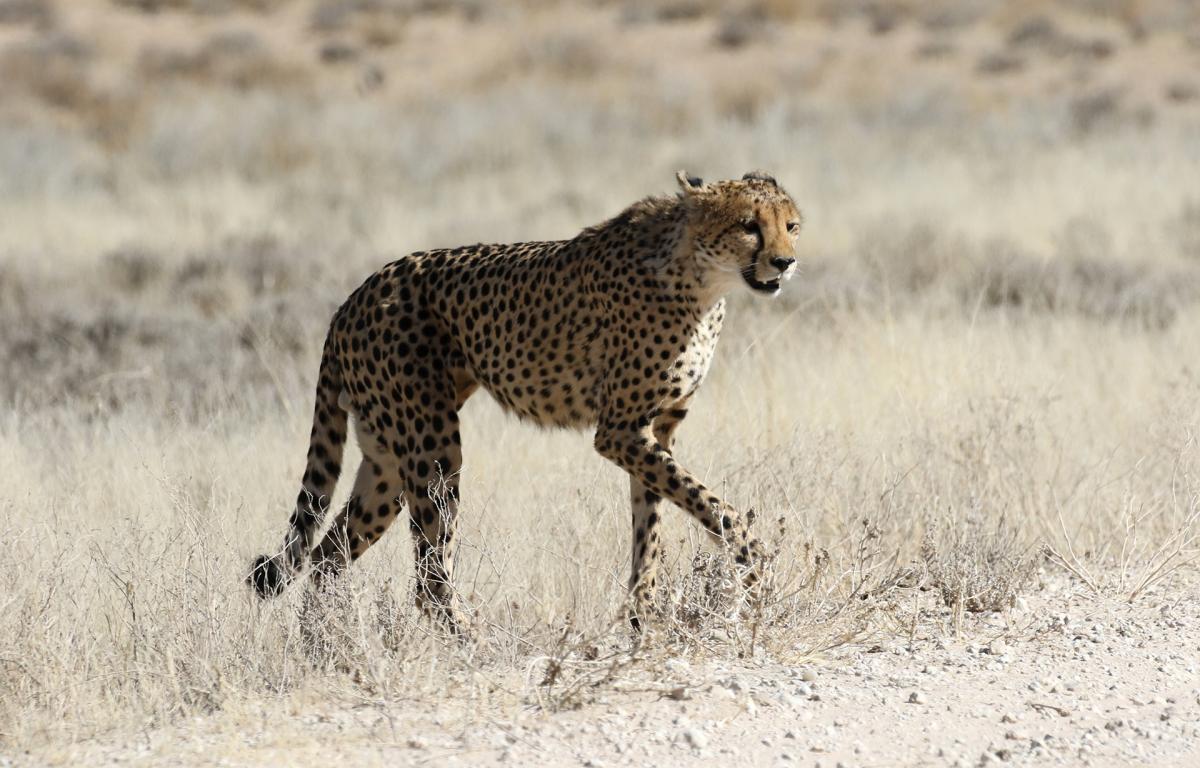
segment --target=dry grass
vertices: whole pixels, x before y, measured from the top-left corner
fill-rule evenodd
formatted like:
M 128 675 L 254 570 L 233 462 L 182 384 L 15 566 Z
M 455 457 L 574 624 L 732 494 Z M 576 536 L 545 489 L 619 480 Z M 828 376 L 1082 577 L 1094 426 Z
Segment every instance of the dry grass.
M 519 45 L 499 32 L 494 11 L 463 3 L 230 3 L 140 2 L 131 40 L 76 25 L 86 4 L 0 4 L 19 36 L 5 41 L 0 64 L 18 96 L 0 107 L 0 456 L 5 492 L 0 497 L 0 742 L 13 749 L 89 738 L 106 730 L 150 726 L 300 689 L 335 698 L 447 696 L 568 708 L 616 686 L 674 690 L 668 658 L 804 659 L 859 637 L 936 635 L 1037 588 L 1040 568 L 1067 567 L 1102 594 L 1133 599 L 1197 555 L 1200 386 L 1195 359 L 1200 313 L 1194 104 L 1165 97 L 1149 106 L 1121 97 L 1076 104 L 1036 82 L 1051 67 L 1109 67 L 1158 50 L 1172 3 L 1090 4 L 1060 16 L 1031 1 L 1015 16 L 993 4 L 749 3 L 718 14 L 705 2 L 566 9 L 509 7 L 530 25 Z M 536 432 L 505 417 L 482 395 L 466 406 L 463 540 L 456 585 L 473 611 L 477 641 L 460 648 L 413 613 L 407 534 L 391 533 L 332 592 L 258 604 L 241 583 L 251 556 L 277 540 L 300 470 L 318 345 L 332 309 L 361 277 L 389 256 L 426 246 L 568 235 L 644 194 L 667 189 L 678 166 L 712 177 L 767 166 L 796 193 L 807 213 L 803 274 L 771 305 L 739 297 L 712 375 L 680 433 L 680 456 L 738 506 L 757 511 L 757 527 L 776 552 L 764 595 L 741 606 L 724 558 L 678 515 L 670 516 L 663 596 L 668 619 L 652 637 L 633 638 L 622 621 L 629 539 L 626 481 L 580 435 Z M 935 39 L 972 65 L 987 50 L 1024 56 L 1020 74 L 945 74 L 943 58 L 912 55 Z M 403 57 L 424 55 L 447 27 L 479 52 L 412 77 Z M 1122 36 L 1108 54 L 1061 52 L 1111 23 L 1150 37 L 1136 50 Z M 323 64 L 322 47 L 337 39 L 354 45 L 355 57 Z M 869 73 L 902 65 L 905 88 L 880 88 Z M 395 25 L 375 41 L 361 36 L 371 13 Z M 815 23 L 832 50 L 795 45 Z M 172 37 L 181 16 L 198 34 Z M 1163 83 L 1191 76 L 1168 65 Z

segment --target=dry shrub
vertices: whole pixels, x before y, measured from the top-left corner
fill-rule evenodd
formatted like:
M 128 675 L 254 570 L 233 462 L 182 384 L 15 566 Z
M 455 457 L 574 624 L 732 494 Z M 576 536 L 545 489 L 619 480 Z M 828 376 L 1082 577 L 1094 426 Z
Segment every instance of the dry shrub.
M 302 81 L 301 73 L 295 68 L 278 60 L 255 33 L 243 30 L 216 33 L 192 52 L 169 49 L 152 44 L 145 47 L 140 53 L 137 66 L 142 76 L 151 81 L 160 80 L 183 79 L 199 83 L 226 85 L 239 89 L 285 87 Z
M 96 303 L 56 285 L 0 276 L 0 291 L 19 297 L 34 293 L 56 297 L 53 302 L 0 302 L 0 351 L 15 364 L 0 371 L 0 402 L 19 402 L 32 408 L 72 402 L 108 412 L 178 402 L 183 418 L 198 418 L 221 403 L 232 387 L 250 396 L 279 397 L 280 380 L 274 368 L 284 361 L 308 361 L 340 297 L 338 284 L 331 284 L 329 292 L 314 296 L 309 286 L 324 284 L 318 261 L 301 258 L 268 239 L 229 243 L 223 248 L 166 264 L 153 252 L 133 247 L 110 253 L 89 285 L 103 287 L 107 301 Z
M 1173 324 L 1181 312 L 1200 303 L 1200 273 L 1192 269 L 1184 270 L 1103 258 L 1072 256 L 1049 260 L 1037 259 L 1006 243 L 994 241 L 987 250 L 988 255 L 973 276 L 963 283 L 964 301 L 976 300 L 981 306 L 1026 312 L 1075 315 L 1103 322 L 1130 323 L 1148 329 L 1165 329 Z
M 905 296 L 924 293 L 933 289 L 940 283 L 953 277 L 968 252 L 968 244 L 956 240 L 929 223 L 918 223 L 910 226 L 880 225 L 879 229 L 866 231 L 861 239 L 858 254 L 867 271 L 867 279 L 891 294 Z
M 606 49 L 594 36 L 582 30 L 565 30 L 531 39 L 518 53 L 514 64 L 519 71 L 549 76 L 565 80 L 586 81 L 596 78 L 611 61 Z
M 753 125 L 760 119 L 764 112 L 780 102 L 780 92 L 770 80 L 764 78 L 750 81 L 730 80 L 716 82 L 711 85 L 711 101 L 714 111 L 722 117 L 731 118 L 744 125 Z
M 915 57 L 920 59 L 935 60 L 940 60 L 950 58 L 959 53 L 959 48 L 957 44 L 951 41 L 946 40 L 934 39 L 923 43 L 916 48 L 914 52 Z
M 140 118 L 142 105 L 135 94 L 97 87 L 92 76 L 94 53 L 92 46 L 83 40 L 65 34 L 51 33 L 24 43 L 10 45 L 0 53 L 0 78 L 13 93 L 26 94 L 54 109 L 70 115 L 77 120 L 91 139 L 110 149 L 122 149 L 127 146 L 135 125 Z
M 1084 38 L 1064 32 L 1053 18 L 1042 15 L 1034 15 L 1020 22 L 1010 32 L 1007 39 L 1008 46 L 1014 50 L 1039 54 L 1055 58 L 1073 58 L 1082 62 L 1102 60 L 1110 57 L 1116 52 L 1116 43 L 1104 38 Z
M 289 0 L 112 0 L 115 4 L 131 8 L 146 13 L 157 13 L 167 11 L 181 11 L 209 15 L 217 15 L 239 10 L 263 13 L 275 10 L 283 6 Z
M 7 88 L 25 89 L 51 106 L 72 110 L 83 111 L 90 107 L 97 97 L 91 83 L 90 71 L 94 56 L 93 47 L 83 40 L 66 34 L 52 33 L 21 44 L 9 45 L 0 55 L 0 70 Z
M 0 0 L 0 25 L 11 24 L 9 25 L 27 24 L 42 29 L 52 28 L 56 19 L 54 7 L 49 0 Z
M 752 17 L 773 23 L 788 22 L 807 18 L 821 20 L 831 20 L 840 4 L 827 0 L 737 0 L 731 3 L 720 0 L 649 0 L 645 2 L 627 2 L 622 6 L 621 17 L 626 23 L 680 23 L 693 22 L 704 19 L 718 19 L 734 17 Z
M 404 29 L 410 17 L 419 11 L 411 3 L 381 2 L 377 0 L 327 0 L 316 5 L 310 16 L 310 25 L 313 30 L 323 34 L 335 34 L 352 38 L 371 48 L 389 48 L 399 43 L 403 36 Z
M 770 40 L 772 32 L 769 20 L 765 14 L 752 10 L 744 10 L 739 12 L 728 12 L 722 15 L 714 33 L 714 41 L 717 46 L 728 49 L 738 49 Z
M 1186 103 L 1190 103 L 1200 99 L 1200 86 L 1193 82 L 1182 80 L 1175 80 L 1168 84 L 1164 90 L 1164 95 L 1169 101 L 1182 104 Z
M 1073 129 L 1080 135 L 1088 135 L 1103 129 L 1112 130 L 1130 119 L 1122 105 L 1124 94 L 1120 88 L 1100 88 L 1071 99 L 1068 105 L 1069 117 Z
M 1066 221 L 1055 239 L 1053 254 L 1041 256 L 1009 240 L 993 237 L 979 244 L 931 223 L 902 224 L 889 219 L 864 226 L 850 254 L 803 267 L 803 277 L 781 299 L 796 316 L 826 322 L 845 313 L 900 312 L 957 312 L 970 317 L 983 310 L 1035 316 L 1058 315 L 1078 317 L 1101 323 L 1121 323 L 1153 330 L 1169 329 L 1181 315 L 1200 304 L 1200 268 L 1167 260 L 1134 260 L 1114 254 L 1112 233 L 1102 224 L 1086 217 Z M 1168 223 L 1168 230 L 1180 245 L 1180 255 L 1189 254 L 1189 220 L 1183 215 Z
M 976 71 L 981 74 L 990 76 L 1015 74 L 1025 69 L 1026 63 L 1023 57 L 1003 51 L 996 51 L 980 57 L 976 64 Z
M 649 22 L 668 23 L 694 21 L 705 17 L 712 8 L 702 0 L 653 0 L 649 2 L 627 2 L 622 8 L 622 20 L 626 23 L 644 23 Z
M 373 25 L 383 24 L 390 25 L 402 23 L 411 15 L 422 10 L 414 3 L 401 0 L 320 0 L 314 6 L 309 18 L 310 25 L 313 30 L 324 33 L 352 31 L 356 29 L 364 30 Z
M 963 520 L 946 519 L 922 540 L 921 556 L 925 570 L 926 587 L 937 591 L 945 605 L 956 612 L 964 610 L 974 612 L 1003 610 L 1012 606 L 1019 595 L 1025 591 L 1035 575 L 1039 563 L 1034 550 L 1028 542 L 1029 533 L 1023 533 L 1003 513 L 988 519 L 978 507 L 969 511 Z

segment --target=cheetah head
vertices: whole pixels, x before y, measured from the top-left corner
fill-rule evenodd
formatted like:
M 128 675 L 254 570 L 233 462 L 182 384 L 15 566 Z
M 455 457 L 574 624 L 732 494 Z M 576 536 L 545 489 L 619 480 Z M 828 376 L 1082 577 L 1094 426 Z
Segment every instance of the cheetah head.
M 795 273 L 796 243 L 802 223 L 800 211 L 788 193 L 769 174 L 759 171 L 749 172 L 739 180 L 720 181 L 706 184 L 680 170 L 677 176 L 686 208 L 693 254 L 705 270 L 710 273 L 714 283 L 726 288 L 735 282 L 743 283 L 756 293 L 773 296 L 779 292 L 782 282 Z

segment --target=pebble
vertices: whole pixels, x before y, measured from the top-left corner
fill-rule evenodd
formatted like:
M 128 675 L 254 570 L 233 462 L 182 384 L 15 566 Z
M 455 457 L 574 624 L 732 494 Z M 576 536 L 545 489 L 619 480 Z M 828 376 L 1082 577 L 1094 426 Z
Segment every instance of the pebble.
M 736 699 L 736 692 L 729 688 L 722 685 L 715 685 L 710 688 L 710 692 L 718 698 L 728 700 Z
M 697 728 L 686 728 L 683 733 L 683 739 L 695 749 L 700 750 L 704 749 L 708 743 L 708 738 L 706 734 Z
M 801 680 L 807 682 L 813 682 L 817 680 L 817 675 L 815 671 L 811 669 L 807 668 L 801 672 Z
M 907 703 L 918 704 L 926 704 L 926 696 L 920 691 L 912 691 L 907 698 Z
M 664 665 L 667 671 L 680 675 L 687 674 L 690 670 L 690 665 L 686 660 L 678 658 L 673 658 L 666 661 Z

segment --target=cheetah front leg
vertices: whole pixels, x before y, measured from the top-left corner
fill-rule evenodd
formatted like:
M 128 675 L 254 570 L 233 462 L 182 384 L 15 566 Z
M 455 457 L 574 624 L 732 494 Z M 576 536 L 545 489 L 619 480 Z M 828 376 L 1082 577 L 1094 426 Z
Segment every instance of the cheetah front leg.
M 663 496 L 642 484 L 639 479 L 631 474 L 630 483 L 632 518 L 631 570 L 629 584 L 632 603 L 629 619 L 634 630 L 640 630 L 643 622 L 657 612 L 654 595 L 657 582 L 657 572 L 662 552 L 660 542 L 659 529 Z M 662 413 L 653 423 L 653 433 L 658 445 L 669 451 L 672 447 L 675 431 L 686 415 L 690 395 Z
M 730 506 L 721 500 L 693 475 L 677 463 L 670 450 L 656 439 L 649 425 L 641 426 L 647 419 L 628 413 L 614 413 L 601 417 L 594 443 L 596 451 L 622 468 L 644 489 L 672 501 L 697 519 L 710 535 L 733 549 L 735 561 L 743 570 L 743 584 L 749 590 L 754 588 L 761 575 L 763 548 L 760 542 L 749 533 L 745 520 Z M 644 582 L 648 588 L 652 581 L 647 577 L 636 578 L 639 585 Z M 635 562 L 638 542 L 635 530 Z M 643 554 L 642 564 L 647 563 Z

